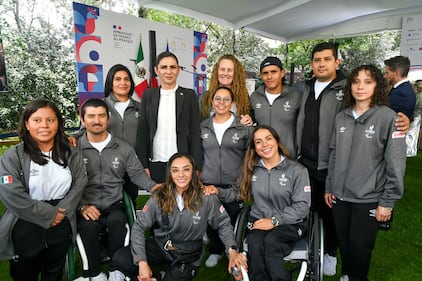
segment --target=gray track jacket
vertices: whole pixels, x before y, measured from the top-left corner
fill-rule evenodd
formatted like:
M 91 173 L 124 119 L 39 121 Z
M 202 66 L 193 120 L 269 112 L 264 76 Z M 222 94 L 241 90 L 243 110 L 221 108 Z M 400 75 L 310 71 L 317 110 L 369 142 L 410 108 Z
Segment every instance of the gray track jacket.
M 136 147 L 138 124 L 140 116 L 140 110 L 141 104 L 131 98 L 129 104 L 124 113 L 124 118 L 122 118 L 113 105 L 118 101 L 113 94 L 111 94 L 104 99 L 109 109 L 109 113 L 110 117 L 108 126 L 108 130 L 114 135 L 127 141 L 132 147 Z
M 87 181 L 87 177 L 84 163 L 81 155 L 77 149 L 71 148 L 71 154 L 69 158 L 69 166 L 72 176 L 72 182 L 70 190 L 62 200 L 55 206 L 45 202 L 32 199 L 29 195 L 28 185 L 30 170 L 30 157 L 24 151 L 22 142 L 6 151 L 0 158 L 0 177 L 9 179 L 9 183 L 0 183 L 0 198 L 6 208 L 0 220 L 0 260 L 11 259 L 14 254 L 14 248 L 11 237 L 13 228 L 18 219 L 29 221 L 46 229 L 50 228 L 51 224 L 54 220 L 57 213 L 58 208 L 64 208 L 66 216 L 70 221 L 73 233 L 75 238 L 76 232 L 76 219 L 75 212 L 80 198 Z
M 238 191 L 236 186 L 240 181 L 241 169 L 246 151 L 248 146 L 253 128 L 240 124 L 240 116 L 236 116 L 230 127 L 224 133 L 221 145 L 218 144 L 214 129 L 212 117 L 208 118 L 201 123 L 201 132 L 203 159 L 203 165 L 201 173 L 201 181 L 207 184 L 213 184 L 219 189 L 219 199 L 227 203 L 237 200 L 238 196 Z M 220 185 L 233 185 L 233 190 L 218 188 Z
M 303 221 L 308 215 L 311 199 L 311 192 L 308 171 L 304 166 L 297 162 L 286 158 L 277 166 L 268 171 L 260 160 L 255 167 L 254 173 L 252 179 L 252 187 L 253 202 L 250 215 L 256 219 L 275 217 L 281 225 L 286 224 L 295 224 Z
M 123 177 L 126 172 L 135 184 L 149 191 L 156 183 L 145 174 L 144 169 L 132 146 L 124 140 L 112 135 L 111 140 L 102 151 L 101 153 L 88 142 L 85 133 L 78 141 L 78 146 L 82 153 L 86 166 L 88 177 L 88 183 L 82 196 L 81 201 L 79 206 L 87 205 L 94 205 L 100 210 L 104 210 L 123 198 Z
M 403 180 L 406 164 L 406 150 L 405 135 L 395 130 L 394 123 L 397 113 L 385 106 L 374 106 L 355 120 L 352 114 L 351 108 L 346 108 L 337 115 L 331 145 L 330 161 L 326 186 L 326 192 L 335 195 L 338 199 L 356 203 L 365 203 L 378 202 L 379 206 L 394 208 L 394 202 L 402 197 L 403 191 Z
M 191 213 L 186 207 L 181 212 L 176 205 L 173 211 L 169 216 L 169 224 L 168 231 L 173 241 L 202 240 L 207 228 L 208 223 L 213 229 L 218 229 L 219 235 L 225 246 L 227 252 L 230 247 L 236 245 L 233 229 L 228 215 L 215 195 L 206 196 L 202 194 L 202 205 L 196 213 Z M 136 266 L 141 259 L 147 261 L 145 246 L 145 230 L 150 228 L 156 221 L 158 224 L 158 228 L 154 229 L 154 236 L 158 238 L 165 239 L 167 232 L 162 230 L 167 228 L 163 225 L 162 218 L 162 212 L 153 195 L 146 203 L 132 228 L 131 237 L 131 249 L 133 257 L 133 261 Z M 199 266 L 201 261 L 202 257 L 193 264 Z
M 343 89 L 346 83 L 346 79 L 341 79 L 334 83 L 327 89 L 326 89 L 321 93 L 322 97 L 319 114 L 318 159 L 318 169 L 327 169 L 328 165 L 330 141 L 334 125 L 335 116 L 341 109 L 342 101 L 344 94 Z M 300 157 L 301 151 L 301 146 L 305 116 L 305 104 L 310 92 L 310 86 L 307 82 L 304 87 L 304 91 L 302 97 L 302 105 L 300 109 L 297 124 L 297 137 L 298 157 Z
M 280 137 L 282 143 L 286 148 L 292 158 L 296 158 L 296 129 L 297 119 L 301 103 L 301 95 L 297 92 L 295 88 L 284 85 L 281 95 L 275 99 L 271 106 L 265 94 L 265 84 L 256 89 L 252 94 L 250 98 L 250 114 L 254 121 L 255 121 L 260 125 L 267 125 L 273 127 L 277 132 Z

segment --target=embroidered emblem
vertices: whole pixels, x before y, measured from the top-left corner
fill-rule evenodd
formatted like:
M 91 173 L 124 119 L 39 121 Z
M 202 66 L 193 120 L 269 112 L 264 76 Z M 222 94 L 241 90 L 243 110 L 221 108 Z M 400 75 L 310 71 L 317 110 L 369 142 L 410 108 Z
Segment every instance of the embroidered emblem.
M 311 192 L 311 186 L 305 186 L 304 189 L 305 194 L 306 193 Z
M 118 157 L 115 157 L 114 161 L 112 161 L 112 167 L 116 169 L 118 168 L 120 163 Z
M 202 135 L 202 139 L 208 139 L 209 137 L 209 133 L 205 133 Z
M 13 179 L 11 175 L 5 175 L 7 176 L 2 176 L 0 181 L 2 185 L 3 184 L 8 184 L 13 183 Z
M 344 96 L 343 90 L 341 88 L 336 94 L 336 99 L 340 101 L 342 101 Z
M 253 175 L 251 179 L 252 182 L 253 180 L 253 182 L 257 180 L 257 176 Z
M 225 210 L 224 206 L 222 204 L 219 209 L 220 213 L 223 213 Z
M 199 215 L 199 211 L 198 211 L 192 216 L 193 222 L 193 224 L 199 224 L 201 217 Z
M 373 137 L 375 133 L 374 129 L 374 125 L 370 125 L 369 128 L 370 129 L 365 130 L 365 137 L 369 139 L 373 138 Z
M 283 173 L 279 179 L 279 182 L 281 186 L 286 186 L 288 181 L 288 179 L 286 177 L 284 173 Z
M 30 172 L 30 177 L 39 176 L 40 173 L 39 170 L 35 169 L 31 169 Z
M 237 144 L 235 143 L 239 143 L 238 142 L 240 138 L 239 138 L 237 133 L 234 133 L 233 137 L 232 135 L 232 143 Z
M 285 112 L 289 112 L 291 108 L 290 102 L 288 101 L 287 100 L 283 106 Z
M 346 131 L 346 127 L 342 126 L 344 127 L 340 127 L 339 131 L 340 133 L 344 133 Z
M 261 103 L 257 103 L 255 106 L 256 109 L 261 109 L 262 108 L 262 104 Z
M 401 131 L 394 131 L 392 134 L 392 139 L 401 138 L 405 138 L 406 135 L 407 134 Z

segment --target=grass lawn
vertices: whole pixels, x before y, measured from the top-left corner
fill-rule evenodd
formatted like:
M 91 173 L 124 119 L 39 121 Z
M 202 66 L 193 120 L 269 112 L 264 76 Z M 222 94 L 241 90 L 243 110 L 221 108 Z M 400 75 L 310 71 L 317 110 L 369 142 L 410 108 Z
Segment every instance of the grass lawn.
M 392 230 L 386 232 L 382 230 L 378 232 L 377 240 L 373 254 L 370 271 L 369 279 L 375 281 L 417 281 L 422 279 L 421 253 L 422 251 L 422 183 L 422 155 L 420 152 L 416 157 L 408 159 L 405 180 L 405 190 L 403 199 L 396 204 L 394 215 L 394 221 L 392 225 Z M 211 268 L 201 267 L 194 281 L 219 281 L 232 280 L 227 272 L 227 259 L 223 258 L 217 267 Z M 0 281 L 6 281 L 13 280 L 9 277 L 8 270 L 8 262 L 2 261 L 0 264 Z M 340 266 L 338 266 L 337 275 L 332 277 L 325 277 L 324 280 L 329 281 L 335 281 L 339 280 Z M 0 203 L 0 211 L 4 208 Z

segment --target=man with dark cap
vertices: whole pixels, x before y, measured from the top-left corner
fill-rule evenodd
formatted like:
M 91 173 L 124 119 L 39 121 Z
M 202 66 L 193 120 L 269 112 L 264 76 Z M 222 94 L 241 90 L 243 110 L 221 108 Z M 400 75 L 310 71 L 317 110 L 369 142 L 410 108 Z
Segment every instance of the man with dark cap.
M 260 76 L 264 83 L 253 92 L 250 98 L 250 113 L 255 122 L 260 125 L 267 125 L 273 127 L 279 135 L 282 143 L 288 150 L 292 158 L 296 157 L 296 128 L 297 118 L 301 103 L 301 97 L 295 89 L 283 84 L 283 79 L 286 72 L 283 68 L 281 61 L 276 57 L 267 57 L 262 62 L 260 66 Z

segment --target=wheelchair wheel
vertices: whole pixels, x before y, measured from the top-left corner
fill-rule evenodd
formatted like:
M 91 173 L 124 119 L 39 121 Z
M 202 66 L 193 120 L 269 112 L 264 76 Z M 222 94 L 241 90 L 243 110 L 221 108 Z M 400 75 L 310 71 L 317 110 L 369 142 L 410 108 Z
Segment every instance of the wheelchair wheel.
M 239 252 L 246 251 L 248 250 L 244 248 L 244 240 L 246 235 L 247 227 L 247 222 L 248 216 L 250 212 L 251 207 L 248 205 L 249 206 L 244 206 L 244 207 L 239 214 L 236 220 L 235 227 L 234 225 L 235 240 L 239 248 Z
M 309 233 L 309 260 L 310 266 L 309 279 L 312 281 L 323 281 L 323 267 L 324 245 L 324 239 L 323 222 L 316 212 L 313 212 L 310 217 L 311 221 Z

